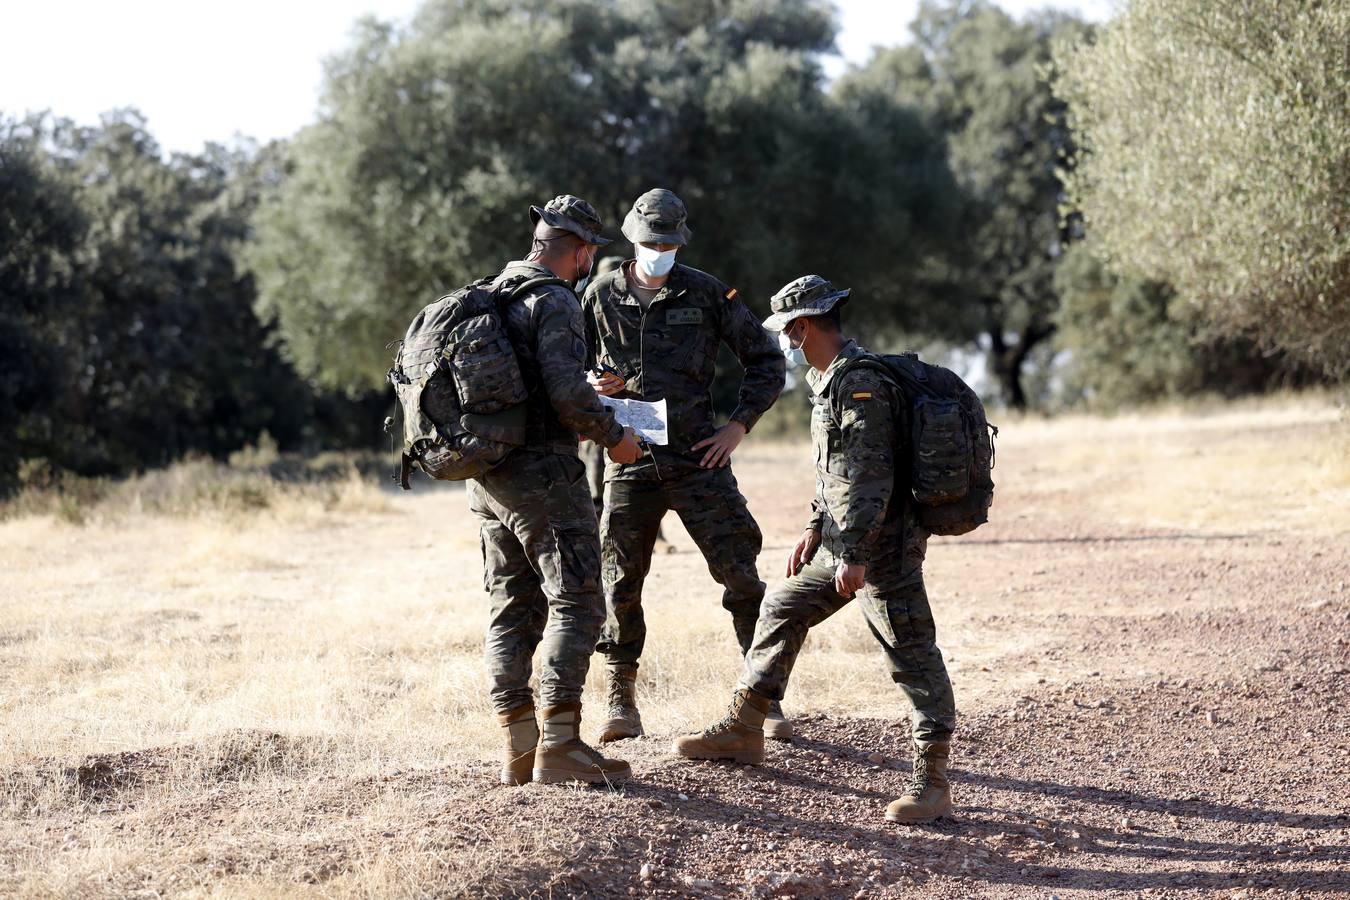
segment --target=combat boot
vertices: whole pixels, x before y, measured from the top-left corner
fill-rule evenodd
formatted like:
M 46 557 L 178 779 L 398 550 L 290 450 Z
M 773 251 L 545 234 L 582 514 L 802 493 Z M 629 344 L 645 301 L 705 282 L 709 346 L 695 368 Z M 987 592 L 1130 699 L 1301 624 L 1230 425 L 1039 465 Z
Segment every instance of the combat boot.
M 790 741 L 794 733 L 792 724 L 785 718 L 779 701 L 772 701 L 765 719 L 763 730 L 765 738 L 783 741 Z
M 642 736 L 644 732 L 635 696 L 636 690 L 637 664 L 610 664 L 607 668 L 607 690 L 608 718 L 602 726 L 598 742 L 602 743 Z
M 916 824 L 934 821 L 950 811 L 952 807 L 947 771 L 950 744 L 946 742 L 925 743 L 915 742 L 913 772 L 910 784 L 904 796 L 890 803 L 886 810 L 885 817 L 888 821 L 903 824 Z
M 616 784 L 629 778 L 632 773 L 628 764 L 622 761 L 607 759 L 583 742 L 580 738 L 581 705 L 577 702 L 544 708 L 541 712 L 542 732 L 534 758 L 533 780 L 542 783 L 581 782 L 599 784 Z
M 534 704 L 528 704 L 503 713 L 498 713 L 498 720 L 504 734 L 503 766 L 500 777 L 501 783 L 509 785 L 520 785 L 531 781 L 534 758 L 539 736 Z
M 745 764 L 760 765 L 764 759 L 764 734 L 763 727 L 771 702 L 768 698 L 747 689 L 740 689 L 735 694 L 727 715 L 700 733 L 681 737 L 674 742 L 674 751 L 684 758 L 729 760 Z

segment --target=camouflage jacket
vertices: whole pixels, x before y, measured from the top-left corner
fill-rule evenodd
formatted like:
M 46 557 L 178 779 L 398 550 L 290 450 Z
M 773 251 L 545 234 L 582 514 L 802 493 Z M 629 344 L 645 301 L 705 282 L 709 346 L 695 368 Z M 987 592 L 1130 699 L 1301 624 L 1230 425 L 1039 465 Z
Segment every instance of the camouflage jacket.
M 908 496 L 903 477 L 897 487 L 896 458 L 906 459 L 900 440 L 906 433 L 906 405 L 897 385 L 874 368 L 860 366 L 842 371 L 850 360 L 866 352 L 850 339 L 823 375 L 811 369 L 805 377 L 814 394 L 811 428 L 816 475 L 816 493 L 808 526 L 822 532 L 822 545 L 837 558 L 849 563 L 867 564 L 871 555 L 897 549 L 890 539 L 903 537 L 903 522 Z
M 778 397 L 784 385 L 786 365 L 780 349 L 736 292 L 719 280 L 696 269 L 677 264 L 645 312 L 629 291 L 624 264 L 593 282 L 583 301 L 590 368 L 607 368 L 626 380 L 626 389 L 620 396 L 648 401 L 667 400 L 669 445 L 651 447 L 635 464 L 620 467 L 615 477 L 624 479 L 673 478 L 697 469 L 705 451 L 691 451 L 692 445 L 714 434 L 715 426 L 711 389 L 719 346 L 725 342 L 744 367 L 737 404 L 730 417 L 749 430 Z
M 539 287 L 520 296 L 501 309 L 505 329 L 515 351 L 529 395 L 527 402 L 527 448 L 577 456 L 578 434 L 609 447 L 621 441 L 624 429 L 615 421 L 612 410 L 602 404 L 585 378 L 586 353 L 580 303 L 569 288 L 556 285 Z M 552 276 L 548 269 L 533 263 L 518 261 L 509 263 L 493 282 Z

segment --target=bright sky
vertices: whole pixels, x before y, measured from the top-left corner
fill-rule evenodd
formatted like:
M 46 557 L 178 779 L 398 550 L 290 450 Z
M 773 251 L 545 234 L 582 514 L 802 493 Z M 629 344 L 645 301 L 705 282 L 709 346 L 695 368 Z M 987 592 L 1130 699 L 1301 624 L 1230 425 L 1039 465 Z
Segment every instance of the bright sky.
M 7 38 L 0 59 L 0 114 L 12 116 L 45 109 L 84 124 L 96 123 L 101 112 L 132 105 L 148 117 L 150 129 L 166 150 L 196 151 L 208 140 L 225 141 L 238 134 L 264 140 L 289 135 L 315 117 L 322 59 L 343 47 L 353 20 L 368 12 L 382 19 L 407 19 L 420 0 L 234 0 L 226 4 L 179 0 L 4 0 L 0 21 Z M 866 59 L 872 46 L 902 43 L 919 0 L 835 0 L 842 14 L 841 59 L 826 62 L 831 75 Z M 1016 15 L 1048 4 L 1072 9 L 1097 22 L 1109 16 L 1113 0 L 998 0 L 999 5 Z

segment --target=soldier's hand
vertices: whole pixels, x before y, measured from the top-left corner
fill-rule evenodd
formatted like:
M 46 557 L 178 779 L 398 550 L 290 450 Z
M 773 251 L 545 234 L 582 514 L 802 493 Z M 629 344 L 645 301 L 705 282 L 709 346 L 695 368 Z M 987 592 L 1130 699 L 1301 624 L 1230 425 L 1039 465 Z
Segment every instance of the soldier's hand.
M 602 371 L 597 374 L 596 372 L 588 372 L 586 377 L 588 382 L 597 393 L 603 396 L 611 396 L 621 392 L 625 389 L 626 383 L 623 378 L 610 371 Z
M 729 465 L 732 452 L 737 448 L 746 435 L 746 428 L 741 422 L 732 421 L 721 427 L 710 437 L 698 442 L 691 447 L 691 451 L 708 448 L 700 464 L 702 468 L 724 467 Z
M 866 568 L 863 564 L 852 564 L 840 562 L 836 570 L 834 581 L 836 591 L 842 596 L 851 597 L 863 588 Z
M 641 453 L 634 430 L 630 427 L 625 427 L 623 441 L 608 449 L 609 458 L 614 462 L 620 464 L 631 464 L 637 461 Z
M 786 576 L 791 577 L 799 573 L 803 567 L 807 564 L 814 554 L 821 541 L 821 534 L 819 530 L 809 528 L 804 531 L 789 557 Z

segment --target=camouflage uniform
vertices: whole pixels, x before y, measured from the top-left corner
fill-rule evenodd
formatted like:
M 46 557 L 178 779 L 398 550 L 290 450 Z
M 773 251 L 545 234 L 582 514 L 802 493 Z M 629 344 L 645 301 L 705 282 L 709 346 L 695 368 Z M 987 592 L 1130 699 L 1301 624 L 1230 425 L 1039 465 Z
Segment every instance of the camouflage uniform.
M 645 311 L 631 294 L 625 265 L 593 282 L 584 299 L 586 336 L 592 367 L 609 369 L 627 381 L 622 397 L 667 401 L 669 445 L 648 447 L 642 458 L 630 465 L 609 464 L 602 524 L 603 576 L 607 618 L 598 647 L 612 664 L 636 664 L 646 641 L 641 596 L 660 522 L 666 511 L 674 509 L 704 556 L 714 579 L 723 586 L 723 606 L 730 612 L 741 653 L 748 649 L 765 587 L 756 570 L 763 537 L 729 468 L 704 469 L 699 465 L 704 453 L 690 448 L 716 431 L 710 390 L 720 344 L 726 343 L 745 367 L 737 405 L 730 418 L 750 429 L 781 393 L 786 364 L 778 348 L 735 291 L 706 273 L 677 263 Z M 682 204 L 670 192 L 652 191 L 640 198 L 629 220 L 652 196 L 679 212 L 663 242 L 684 244 L 688 237 Z
M 776 587 L 764 601 L 741 685 L 771 699 L 781 699 L 789 676 L 808 631 L 850 602 L 834 589 L 834 572 L 841 561 L 866 565 L 865 587 L 856 595 L 870 630 L 882 646 L 891 675 L 913 704 L 912 732 L 916 741 L 947 742 L 956 723 L 952 687 L 936 639 L 922 574 L 928 534 L 917 524 L 904 482 L 895 464 L 897 438 L 906 435 L 906 407 L 897 387 L 875 368 L 847 368 L 847 361 L 865 352 L 850 340 L 824 374 L 810 371 L 806 378 L 813 391 L 812 435 L 817 484 L 808 528 L 820 531 L 822 541 L 813 558 L 798 573 Z
M 541 648 L 539 686 L 543 706 L 578 703 L 603 617 L 597 521 L 578 452 L 578 433 L 609 448 L 622 440 L 624 432 L 584 378 L 585 349 L 579 301 L 571 290 L 552 284 L 525 293 L 503 310 L 505 328 L 517 355 L 527 388 L 527 444 L 485 475 L 468 483 L 470 509 L 479 520 L 484 566 L 484 584 L 492 599 L 486 647 L 493 705 L 500 714 L 533 702 L 529 683 L 533 654 Z M 548 269 L 530 262 L 512 262 L 498 276 L 497 283 L 550 275 Z

